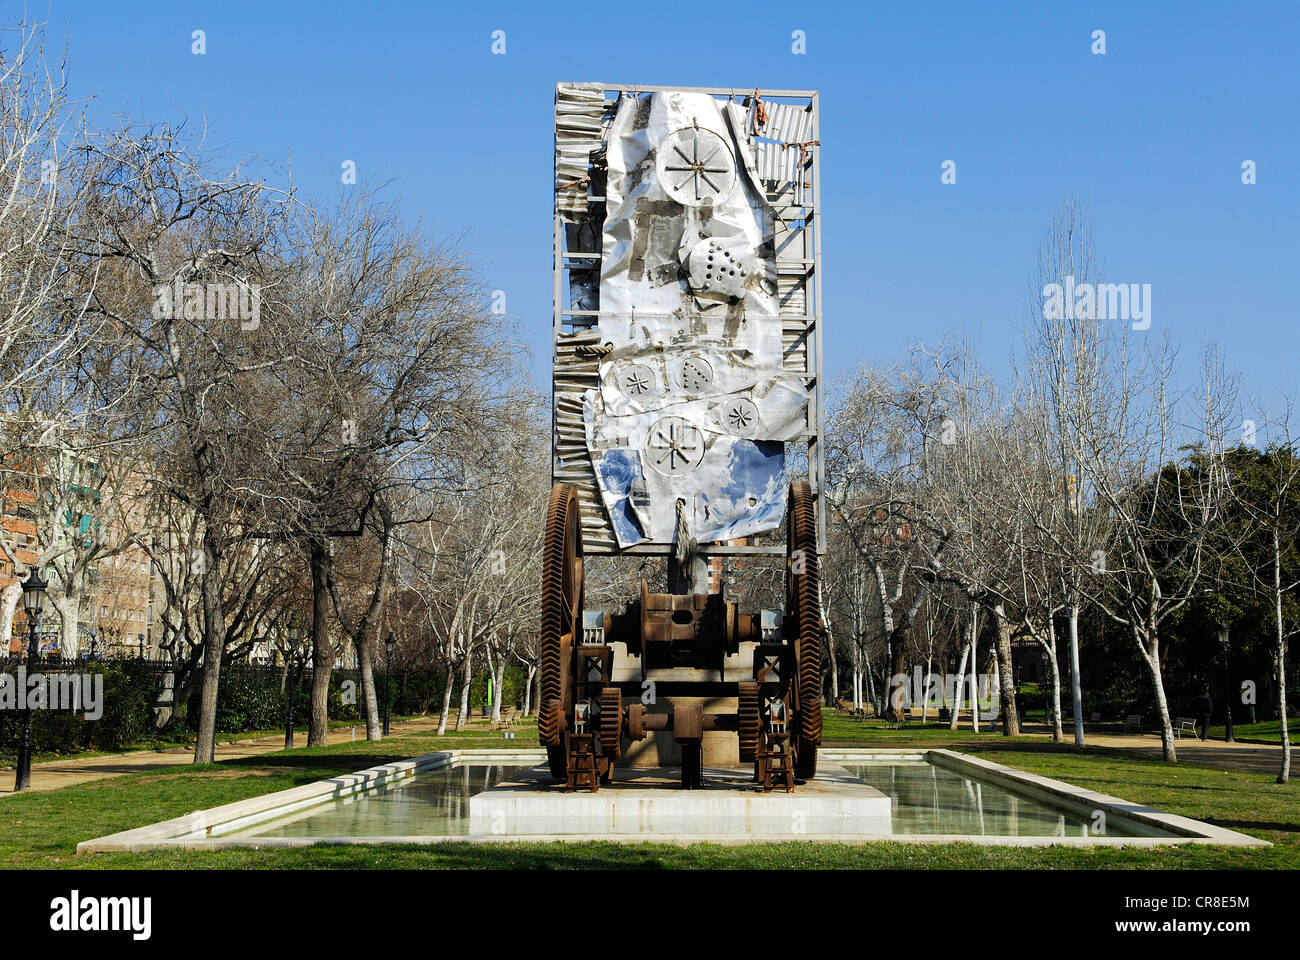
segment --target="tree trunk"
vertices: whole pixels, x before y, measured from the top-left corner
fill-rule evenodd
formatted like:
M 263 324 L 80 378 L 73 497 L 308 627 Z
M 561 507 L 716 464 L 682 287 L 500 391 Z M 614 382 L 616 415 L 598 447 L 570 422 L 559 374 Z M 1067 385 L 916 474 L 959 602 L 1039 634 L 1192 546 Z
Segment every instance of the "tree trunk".
M 997 654 L 1000 682 L 999 687 L 1003 720 L 1003 736 L 1019 736 L 1019 718 L 1015 697 L 1016 691 L 1011 640 L 1012 626 L 1005 617 L 1004 607 L 1000 603 L 995 610 L 997 629 Z
M 1079 660 L 1078 619 L 1078 606 L 1070 605 L 1068 616 L 1074 726 L 1074 739 L 1076 748 L 1082 748 L 1085 744 L 1085 734 L 1083 722 L 1083 709 Z
M 452 683 L 455 673 L 453 664 L 448 662 L 444 680 L 444 688 L 437 732 L 439 736 L 446 734 L 449 717 L 452 688 Z
M 492 707 L 492 722 L 497 723 L 501 722 L 505 665 L 505 654 L 498 658 L 494 675 L 494 691 Z
M 1173 730 L 1162 680 L 1159 656 L 1159 639 L 1153 630 L 1149 644 L 1149 654 L 1146 648 L 1142 649 L 1143 657 L 1147 664 L 1154 691 L 1161 728 L 1162 749 L 1163 759 L 1168 762 L 1177 762 L 1176 750 Z
M 978 663 L 978 622 L 979 606 L 976 601 L 971 601 L 970 646 L 970 695 L 973 732 L 979 733 L 979 692 L 977 675 Z
M 891 639 L 892 660 L 891 665 L 891 675 L 889 680 L 890 696 L 888 708 L 890 717 L 895 721 L 901 721 L 905 707 L 907 684 L 905 657 L 906 649 L 906 638 L 902 635 L 905 628 L 899 627 Z
M 373 668 L 376 633 L 367 626 L 355 639 L 360 678 L 362 711 L 367 740 L 378 741 L 382 739 L 382 726 Z M 386 682 L 391 685 L 391 664 L 385 662 Z
M 194 763 L 215 763 L 215 738 L 216 712 L 220 670 L 222 663 L 226 638 L 226 623 L 220 585 L 221 549 L 209 524 L 203 534 L 203 549 L 204 567 L 201 577 L 201 589 L 204 614 L 204 648 L 196 742 L 194 757 Z
M 1063 725 L 1061 713 L 1061 688 L 1054 622 L 1049 619 L 1049 635 L 1052 641 L 1047 649 L 1052 683 L 1053 721 L 1053 740 L 1057 743 L 1064 742 Z
M 467 652 L 463 666 L 460 707 L 455 728 L 457 732 L 463 731 L 468 722 L 470 705 L 469 700 L 472 677 L 472 667 L 473 657 L 472 650 Z
M 533 678 L 536 672 L 536 667 L 529 663 L 523 690 L 524 695 L 522 716 L 527 717 L 531 715 L 532 691 Z
M 927 650 L 926 668 L 922 678 L 923 688 L 922 723 L 927 719 L 930 702 L 930 693 L 932 688 L 931 679 L 933 665 L 932 654 L 932 649 Z
M 1219 637 L 1224 656 L 1224 675 L 1225 687 L 1223 700 L 1225 716 L 1225 742 L 1236 742 L 1233 727 L 1232 706 L 1233 692 L 1231 679 L 1230 656 L 1230 628 L 1228 624 L 1221 624 L 1219 630 Z M 1208 729 L 1204 733 L 1208 738 Z
M 831 681 L 830 701 L 833 706 L 839 699 L 839 683 L 838 662 L 832 646 L 830 653 L 830 683 Z
M 52 605 L 58 613 L 60 618 L 59 645 L 60 656 L 73 659 L 77 656 L 78 613 L 80 604 L 78 597 L 68 596 L 65 590 L 61 589 L 56 593 L 50 590 L 48 597 Z
M 329 635 L 328 608 L 330 601 L 327 582 L 328 544 L 324 539 L 314 539 L 311 543 L 309 560 L 312 584 L 312 622 L 311 626 L 313 675 L 311 687 L 308 747 L 328 745 L 329 720 L 328 715 L 328 696 L 334 657 Z
M 1286 689 L 1286 668 L 1285 661 L 1287 641 L 1282 616 L 1281 554 L 1279 533 L 1276 526 L 1273 531 L 1273 541 L 1275 565 L 1274 582 L 1275 613 L 1277 632 L 1276 664 L 1278 683 L 1278 713 L 1280 724 L 1280 736 L 1282 751 L 1282 761 L 1277 780 L 1280 784 L 1288 783 L 1291 760 L 1291 747 L 1289 736 Z
M 21 582 L 16 581 L 4 587 L 0 594 L 0 656 L 7 656 L 13 636 L 13 623 L 16 612 L 22 597 L 22 586 Z
M 78 619 L 81 602 L 80 589 L 62 586 L 57 593 L 50 591 L 49 597 L 60 616 L 59 655 L 64 658 L 75 659 L 79 650 Z M 73 578 L 75 583 L 76 576 L 74 573 Z
M 969 641 L 963 646 L 958 669 L 951 707 L 951 713 L 949 726 L 950 730 L 958 730 L 959 713 L 963 699 L 963 689 L 965 685 L 965 667 L 971 650 Z

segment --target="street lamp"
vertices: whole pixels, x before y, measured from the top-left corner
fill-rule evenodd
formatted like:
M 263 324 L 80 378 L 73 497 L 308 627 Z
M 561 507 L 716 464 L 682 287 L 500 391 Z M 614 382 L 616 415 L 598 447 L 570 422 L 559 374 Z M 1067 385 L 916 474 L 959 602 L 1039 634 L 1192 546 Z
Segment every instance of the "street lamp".
M 28 670 L 33 672 L 39 655 L 38 640 L 38 631 L 43 596 L 47 585 L 37 569 L 32 568 L 23 587 L 23 601 L 28 620 L 29 636 Z M 22 733 L 17 761 L 15 792 L 28 789 L 30 785 L 30 770 L 32 751 L 31 708 L 24 708 Z
M 291 682 L 288 691 L 285 742 L 285 749 L 292 749 L 294 744 L 294 703 L 300 677 L 298 672 L 299 650 L 302 640 L 302 630 L 296 615 L 290 620 L 286 631 L 289 643 L 288 657 L 289 656 L 288 672 Z
M 391 630 L 385 639 L 386 655 L 386 684 L 384 717 L 382 729 L 382 734 L 388 737 L 390 731 L 391 705 L 392 655 L 398 639 Z
M 138 647 L 138 656 L 142 661 L 144 658 L 144 633 L 137 633 Z

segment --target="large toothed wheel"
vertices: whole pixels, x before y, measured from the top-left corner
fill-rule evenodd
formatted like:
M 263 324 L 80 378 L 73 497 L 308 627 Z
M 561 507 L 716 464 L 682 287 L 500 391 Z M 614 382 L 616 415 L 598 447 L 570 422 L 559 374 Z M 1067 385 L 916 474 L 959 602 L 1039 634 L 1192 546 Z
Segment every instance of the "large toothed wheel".
M 606 687 L 601 690 L 600 699 L 600 714 L 599 725 L 602 754 L 611 760 L 617 759 L 621 753 L 621 741 L 623 725 L 622 698 L 620 690 L 616 687 Z
M 761 729 L 761 714 L 759 686 L 756 682 L 740 682 L 738 686 L 738 719 L 739 759 L 741 763 L 752 763 L 756 756 Z
M 821 614 L 815 502 L 808 482 L 791 482 L 788 503 L 786 636 L 795 643 L 796 677 L 793 685 L 793 714 L 791 728 L 794 751 L 796 777 L 809 780 L 816 775 L 817 748 L 822 739 L 821 682 L 821 653 L 823 629 Z
M 540 650 L 541 707 L 538 717 L 539 740 L 546 748 L 552 776 L 564 777 L 567 763 L 564 745 L 564 730 L 573 707 L 570 673 L 573 647 L 580 641 L 583 598 L 583 569 L 580 513 L 576 487 L 571 484 L 554 484 L 547 506 L 542 561 Z

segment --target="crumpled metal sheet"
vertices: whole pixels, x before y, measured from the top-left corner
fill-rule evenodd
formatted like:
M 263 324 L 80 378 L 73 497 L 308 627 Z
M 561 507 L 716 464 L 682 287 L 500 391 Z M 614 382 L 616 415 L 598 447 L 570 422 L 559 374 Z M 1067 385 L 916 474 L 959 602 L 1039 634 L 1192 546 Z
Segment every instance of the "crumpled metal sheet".
M 555 181 L 557 207 L 566 220 L 571 221 L 585 217 L 588 211 L 587 175 L 591 154 L 601 147 L 603 136 L 602 117 L 606 104 L 602 83 L 559 83 L 557 87 L 555 106 Z
M 767 122 L 760 132 L 760 139 L 756 143 L 758 177 L 764 180 L 786 182 L 799 180 L 799 161 L 803 152 L 795 144 L 810 142 L 813 115 L 809 109 L 781 103 L 766 103 Z
M 642 542 L 672 543 L 677 535 L 678 503 L 682 503 L 690 535 L 701 543 L 750 536 L 778 527 L 783 520 L 786 482 L 783 442 L 796 439 L 806 426 L 808 392 L 800 377 L 783 373 L 783 348 L 771 209 L 759 188 L 754 151 L 745 132 L 745 109 L 704 94 L 671 91 L 624 98 L 609 130 L 607 204 L 602 246 L 599 336 L 610 349 L 600 363 L 600 388 L 584 393 L 583 415 L 592 462 L 620 547 Z

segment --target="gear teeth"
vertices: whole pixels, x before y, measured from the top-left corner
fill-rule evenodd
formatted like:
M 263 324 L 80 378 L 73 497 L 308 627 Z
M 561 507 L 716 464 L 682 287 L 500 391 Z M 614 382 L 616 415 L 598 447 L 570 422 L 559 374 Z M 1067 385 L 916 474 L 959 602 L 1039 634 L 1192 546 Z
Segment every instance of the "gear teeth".
M 741 763 L 749 763 L 755 760 L 761 727 L 759 685 L 755 682 L 740 682 L 738 686 L 738 711 L 739 757 Z
M 618 688 L 607 686 L 600 691 L 600 721 L 599 725 L 602 753 L 613 759 L 617 759 L 621 752 L 622 724 L 622 694 Z
M 817 549 L 815 506 L 810 486 L 805 482 L 795 482 L 790 485 L 787 552 L 801 551 L 802 573 L 789 573 L 793 580 L 790 601 L 794 609 L 787 612 L 795 618 L 794 638 L 796 646 L 796 677 L 798 708 L 797 729 L 800 738 L 796 753 L 796 775 L 804 779 L 815 775 L 817 746 L 821 743 L 823 724 L 820 698 L 821 680 L 821 651 L 824 626 L 821 618 L 819 560 Z
M 539 639 L 539 661 L 542 708 L 538 717 L 539 739 L 547 746 L 561 745 L 565 722 L 563 697 L 564 635 L 576 630 L 576 625 L 566 622 L 567 608 L 564 592 L 565 569 L 575 560 L 569 554 L 572 543 L 569 529 L 580 529 L 581 524 L 576 489 L 572 484 L 554 484 L 549 498 L 546 512 L 543 548 L 541 588 L 541 621 Z M 581 546 L 580 539 L 575 546 L 580 556 Z M 575 583 L 574 588 L 580 595 L 581 585 Z
M 544 701 L 537 718 L 539 739 L 544 746 L 557 746 L 561 745 L 564 722 L 562 702 L 552 698 Z

